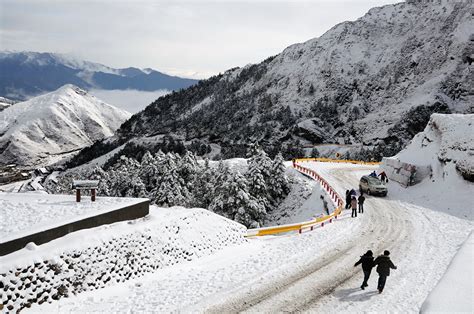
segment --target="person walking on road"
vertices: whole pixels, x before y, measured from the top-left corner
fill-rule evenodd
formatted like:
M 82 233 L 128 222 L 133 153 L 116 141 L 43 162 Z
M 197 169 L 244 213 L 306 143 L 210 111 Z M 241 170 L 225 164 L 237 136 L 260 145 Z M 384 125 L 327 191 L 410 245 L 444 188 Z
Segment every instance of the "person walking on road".
M 364 272 L 364 279 L 360 289 L 364 290 L 368 285 L 367 281 L 368 282 L 372 269 L 374 265 L 374 261 L 373 252 L 369 249 L 365 254 L 361 256 L 359 261 L 354 264 L 354 267 L 359 266 L 357 265 L 362 264 L 363 274 Z
M 323 203 L 323 205 L 324 211 L 328 214 L 326 215 L 330 215 L 327 201 L 326 200 L 322 194 L 320 197 Z
M 385 250 L 383 255 L 381 255 L 375 259 L 374 264 L 374 266 L 378 266 L 376 270 L 379 275 L 378 284 L 378 290 L 381 294 L 383 290 L 386 282 L 387 277 L 390 275 L 390 269 L 397 269 L 397 268 L 390 259 L 389 254 L 390 256 L 390 252 L 387 250 Z
M 382 182 L 383 184 L 384 182 L 384 184 L 388 182 L 388 179 L 386 174 L 383 170 L 378 176 L 380 176 L 380 178 Z
M 348 190 L 346 190 L 346 204 L 345 208 L 348 209 L 351 207 L 351 198 L 350 191 Z
M 365 196 L 364 198 L 363 193 L 361 193 L 361 194 L 358 198 L 359 209 L 359 213 L 363 213 L 364 211 L 364 206 Z
M 350 202 L 352 210 L 351 218 L 352 216 L 352 218 L 357 217 L 357 200 L 355 196 L 352 196 L 351 202 Z

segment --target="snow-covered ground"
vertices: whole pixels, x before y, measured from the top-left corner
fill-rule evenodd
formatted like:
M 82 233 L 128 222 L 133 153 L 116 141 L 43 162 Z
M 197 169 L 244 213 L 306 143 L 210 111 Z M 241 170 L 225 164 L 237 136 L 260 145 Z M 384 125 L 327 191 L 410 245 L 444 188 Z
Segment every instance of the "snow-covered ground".
M 291 233 L 284 235 L 250 239 L 247 243 L 234 247 L 229 247 L 213 255 L 184 264 L 160 270 L 145 277 L 74 297 L 60 300 L 44 307 L 32 307 L 35 311 L 62 312 L 80 312 L 103 311 L 111 312 L 154 311 L 164 312 L 177 311 L 233 311 L 248 310 L 254 312 L 301 311 L 362 312 L 398 311 L 403 312 L 418 312 L 426 297 L 442 276 L 458 248 L 472 229 L 472 222 L 401 201 L 395 189 L 385 198 L 367 197 L 365 213 L 353 219 L 347 211 L 335 222 L 302 234 Z M 392 259 L 398 267 L 389 278 L 384 293 L 379 296 L 375 291 L 376 274 L 369 280 L 369 289 L 361 291 L 359 287 L 362 280 L 362 270 L 353 267 L 354 262 L 368 249 L 372 249 L 376 255 L 387 249 L 391 251 Z M 375 167 L 348 164 L 308 163 L 307 165 L 322 174 L 339 193 L 356 186 L 361 175 L 371 172 Z
M 67 296 L 71 296 L 110 286 L 115 291 L 119 282 L 133 283 L 137 288 L 141 282 L 134 282 L 134 279 L 171 266 L 201 258 L 228 246 L 246 243 L 244 236 L 246 229 L 241 225 L 203 209 L 188 209 L 180 207 L 162 208 L 152 206 L 148 217 L 126 222 L 120 222 L 95 228 L 78 231 L 39 246 L 31 245 L 19 251 L 0 257 L 0 277 L 3 283 L 1 297 L 5 306 L 0 308 L 12 312 L 34 305 L 33 309 L 45 313 L 51 312 L 39 305 Z
M 142 202 L 145 199 L 130 198 L 97 197 L 96 202 L 92 202 L 88 196 L 83 196 L 80 203 L 77 203 L 74 195 L 52 195 L 40 193 L 0 193 L 0 230 L 0 241 L 5 242 L 25 235 L 30 234 L 92 216 Z
M 469 237 L 458 252 L 449 267 L 437 286 L 430 294 L 423 306 L 421 312 L 430 313 L 446 313 L 450 312 L 463 313 L 473 313 L 474 309 L 474 292 L 473 288 L 474 278 L 474 273 L 472 269 L 474 249 L 474 238 L 472 232 Z
M 291 183 L 290 193 L 280 205 L 276 209 L 269 213 L 266 219 L 265 226 L 270 226 L 296 223 L 310 220 L 320 215 L 326 214 L 323 209 L 323 204 L 320 195 L 324 196 L 327 202 L 330 212 L 333 212 L 335 208 L 333 204 L 316 181 L 308 177 L 300 175 L 297 171 L 290 167 L 290 162 L 288 165 L 287 174 Z

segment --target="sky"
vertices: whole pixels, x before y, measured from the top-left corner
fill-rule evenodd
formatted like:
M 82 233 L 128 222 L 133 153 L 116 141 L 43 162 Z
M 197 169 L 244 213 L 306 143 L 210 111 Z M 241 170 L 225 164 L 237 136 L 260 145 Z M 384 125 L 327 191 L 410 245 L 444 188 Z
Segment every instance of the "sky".
M 213 1 L 191 0 L 184 1 L 120 0 L 0 0 L 0 50 L 52 52 L 63 53 L 79 58 L 119 68 L 133 66 L 141 68 L 152 68 L 170 74 L 193 78 L 205 78 L 237 66 L 241 67 L 251 63 L 257 63 L 270 56 L 278 54 L 290 45 L 320 36 L 334 25 L 347 20 L 354 20 L 366 13 L 370 8 L 400 1 L 386 0 L 290 0 L 283 1 L 257 0 L 229 0 Z

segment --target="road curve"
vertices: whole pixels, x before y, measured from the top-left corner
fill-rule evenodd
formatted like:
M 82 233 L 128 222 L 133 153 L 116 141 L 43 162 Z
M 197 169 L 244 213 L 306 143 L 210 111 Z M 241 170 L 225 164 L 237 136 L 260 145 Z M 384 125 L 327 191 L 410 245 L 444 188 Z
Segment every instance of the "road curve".
M 386 249 L 394 250 L 396 245 L 409 238 L 412 227 L 409 220 L 405 215 L 401 215 L 397 203 L 381 198 L 369 197 L 366 202 L 366 210 L 364 214 L 369 216 L 366 224 L 362 224 L 359 233 L 343 242 L 329 254 L 322 256 L 318 256 L 303 270 L 274 284 L 271 288 L 267 288 L 256 291 L 252 291 L 252 295 L 246 295 L 214 305 L 206 309 L 206 312 L 276 312 L 294 312 L 303 311 L 312 307 L 325 295 L 329 294 L 336 288 L 356 275 L 360 273 L 360 268 L 353 268 L 354 256 L 358 256 L 370 246 L 375 254 Z M 358 181 L 361 173 L 369 173 L 374 167 L 362 166 L 356 168 L 352 167 L 335 169 L 331 171 L 331 176 L 325 178 L 343 196 L 343 186 L 358 186 Z M 343 219 L 350 219 L 350 213 L 345 212 Z

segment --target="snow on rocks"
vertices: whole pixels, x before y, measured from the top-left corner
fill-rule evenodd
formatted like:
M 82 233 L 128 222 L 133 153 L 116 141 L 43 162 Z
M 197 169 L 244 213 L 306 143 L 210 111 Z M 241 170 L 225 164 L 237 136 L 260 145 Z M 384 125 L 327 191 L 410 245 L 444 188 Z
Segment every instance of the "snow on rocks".
M 474 114 L 453 114 L 447 115 L 434 113 L 424 131 L 416 135 L 408 146 L 393 158 L 411 164 L 431 167 L 432 174 L 420 183 L 406 189 L 393 182 L 389 183 L 389 191 L 395 191 L 402 200 L 468 220 L 474 220 L 472 205 L 472 193 L 474 186 L 472 174 L 474 173 Z
M 38 247 L 34 251 L 22 250 L 0 258 L 0 273 L 2 301 L 3 307 L 9 311 L 15 311 L 30 307 L 34 304 L 50 303 L 61 298 L 75 295 L 81 292 L 94 290 L 139 277 L 151 272 L 208 255 L 227 246 L 245 243 L 245 227 L 203 209 L 187 209 L 179 207 L 167 208 L 152 207 L 149 217 L 132 222 L 124 222 L 76 232 Z

